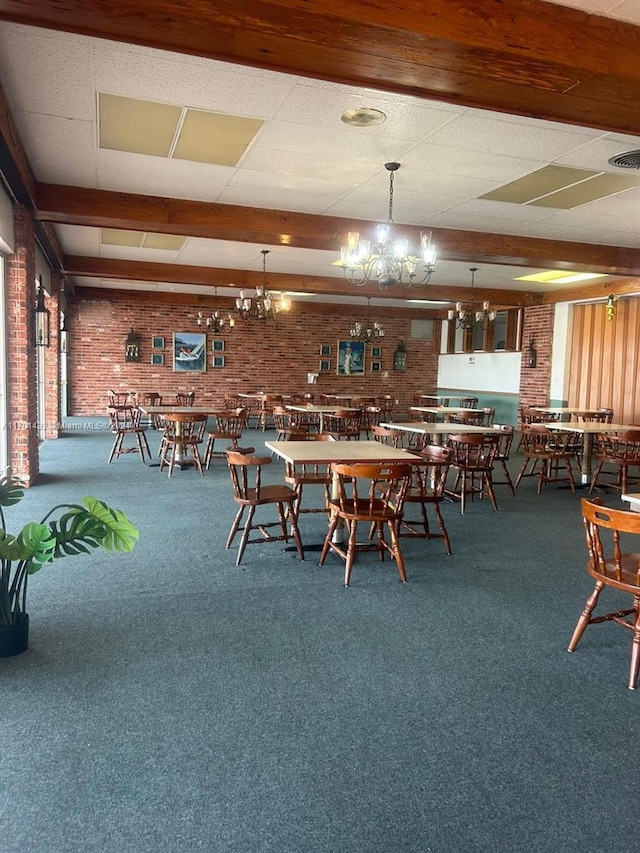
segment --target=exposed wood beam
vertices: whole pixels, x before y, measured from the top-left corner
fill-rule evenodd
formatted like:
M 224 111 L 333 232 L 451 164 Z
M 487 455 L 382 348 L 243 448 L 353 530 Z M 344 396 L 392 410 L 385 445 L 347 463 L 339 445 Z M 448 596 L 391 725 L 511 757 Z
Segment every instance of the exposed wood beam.
M 243 2 L 184 0 L 177 6 L 172 0 L 41 0 L 0 0 L 0 19 L 137 44 L 359 86 L 363 86 L 633 134 L 640 133 L 637 93 L 640 81 L 640 27 L 536 0 L 457 0 L 432 0 L 427 4 L 408 4 L 399 0 L 372 3 L 359 0 L 247 0 Z
M 600 299 L 606 299 L 610 293 L 615 296 L 632 295 L 640 295 L 640 278 L 628 281 L 586 285 L 574 288 L 566 288 L 550 293 L 545 293 L 542 297 L 541 304 L 556 304 L 562 302 L 570 302 Z
M 119 281 L 163 282 L 208 287 L 233 287 L 250 290 L 263 283 L 262 272 L 230 269 L 221 269 L 186 265 L 138 262 L 126 260 L 76 256 L 66 256 L 64 264 L 64 274 Z M 401 290 L 380 291 L 377 286 L 357 288 L 338 278 L 271 273 L 267 276 L 269 289 L 275 291 L 303 291 L 325 295 L 344 295 L 393 299 L 402 298 L 405 292 Z M 475 298 L 480 301 L 489 300 L 493 305 L 514 306 L 538 304 L 541 300 L 541 294 L 486 288 L 475 288 Z M 415 298 L 453 301 L 471 299 L 471 288 L 430 285 L 415 292 Z
M 151 232 L 332 251 L 338 256 L 349 229 L 372 233 L 375 227 L 373 222 L 279 210 L 272 210 L 38 183 L 36 217 L 47 222 Z M 566 269 L 616 275 L 640 276 L 640 249 L 448 229 L 433 229 L 439 259 L 479 263 Z M 394 227 L 398 236 L 407 236 L 416 246 L 419 242 L 420 227 L 399 224 Z

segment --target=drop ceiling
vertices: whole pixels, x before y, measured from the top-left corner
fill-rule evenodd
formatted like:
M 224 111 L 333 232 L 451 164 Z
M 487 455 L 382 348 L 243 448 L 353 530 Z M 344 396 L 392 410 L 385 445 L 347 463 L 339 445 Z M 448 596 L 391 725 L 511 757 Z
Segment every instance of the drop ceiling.
M 395 180 L 394 222 L 434 230 L 436 245 L 438 228 L 503 236 L 509 245 L 526 238 L 629 249 L 634 259 L 640 247 L 640 170 L 621 170 L 607 164 L 610 157 L 640 147 L 640 136 L 521 116 L 388 91 L 342 84 L 4 20 L 0 22 L 0 80 L 36 181 L 41 183 L 247 208 L 247 231 L 254 208 L 306 215 L 376 222 L 387 218 L 388 176 L 383 164 L 392 159 L 402 163 Z M 185 233 L 159 234 L 145 228 L 100 227 L 60 222 L 54 227 L 66 256 L 135 262 L 175 266 L 209 267 L 222 271 L 212 287 L 168 280 L 113 279 L 103 275 L 73 275 L 75 285 L 207 293 L 241 284 L 241 272 L 262 270 L 261 248 L 269 248 L 268 273 L 292 275 L 291 290 L 305 291 L 305 282 L 319 277 L 343 281 L 337 251 L 288 245 L 286 227 L 275 242 L 215 239 Z M 449 249 L 438 262 L 430 287 L 388 294 L 401 305 L 406 298 L 428 299 L 431 291 L 469 285 L 469 266 L 478 266 L 476 286 L 508 291 L 551 292 L 563 285 L 514 281 L 520 276 L 556 267 L 544 264 L 495 262 L 490 251 L 474 259 Z M 585 1 L 563 4 L 640 24 L 640 4 Z M 340 120 L 345 111 L 360 108 L 380 110 L 387 119 L 374 127 L 350 127 Z M 363 292 L 353 287 L 353 295 L 327 294 L 324 299 L 363 300 Z M 615 274 L 599 280 L 603 288 L 634 277 Z

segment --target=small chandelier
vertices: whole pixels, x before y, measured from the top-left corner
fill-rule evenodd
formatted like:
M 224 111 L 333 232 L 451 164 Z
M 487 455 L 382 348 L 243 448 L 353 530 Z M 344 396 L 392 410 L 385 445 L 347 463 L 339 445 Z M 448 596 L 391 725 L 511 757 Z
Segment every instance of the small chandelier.
M 370 321 L 368 317 L 364 324 L 356 322 L 353 328 L 350 329 L 350 337 L 353 339 L 366 342 L 384 337 L 384 331 L 380 323 Z M 367 315 L 369 312 L 370 301 L 371 297 L 367 297 Z
M 422 231 L 420 235 L 420 257 L 410 253 L 407 238 L 393 239 L 393 191 L 394 173 L 400 168 L 400 164 L 396 162 L 385 163 L 385 167 L 389 172 L 390 183 L 389 196 L 389 213 L 387 222 L 377 225 L 376 238 L 372 245 L 371 240 L 360 240 L 359 232 L 348 232 L 348 245 L 341 248 L 341 263 L 346 278 L 355 285 L 362 286 L 368 282 L 377 282 L 381 290 L 387 290 L 397 283 L 407 290 L 413 285 L 423 285 L 428 283 L 435 268 L 436 251 L 431 241 L 432 235 L 431 231 Z
M 476 304 L 474 296 L 474 284 L 476 268 L 469 268 L 471 273 L 471 301 L 464 303 L 460 301 L 456 303 L 455 309 L 448 309 L 448 321 L 455 321 L 456 328 L 467 330 L 473 330 L 478 325 L 484 325 L 486 319 L 490 323 L 494 322 L 496 318 L 497 312 L 490 309 L 490 304 L 487 300 L 483 302 L 481 308 Z
M 284 291 L 277 300 L 268 290 L 266 282 L 266 256 L 270 250 L 262 249 L 261 253 L 263 257 L 263 280 L 261 285 L 256 288 L 256 293 L 254 297 L 245 297 L 243 290 L 236 300 L 236 307 L 242 320 L 246 321 L 255 320 L 274 320 L 279 313 L 289 311 L 291 306 L 291 300 Z
M 198 312 L 196 320 L 198 326 L 201 327 L 204 323 L 208 329 L 214 334 L 218 334 L 222 332 L 227 322 L 231 330 L 235 325 L 235 319 L 229 314 L 227 319 L 223 318 L 216 307 L 209 316 L 204 317 L 201 311 Z M 217 299 L 217 287 L 214 288 L 214 293 Z

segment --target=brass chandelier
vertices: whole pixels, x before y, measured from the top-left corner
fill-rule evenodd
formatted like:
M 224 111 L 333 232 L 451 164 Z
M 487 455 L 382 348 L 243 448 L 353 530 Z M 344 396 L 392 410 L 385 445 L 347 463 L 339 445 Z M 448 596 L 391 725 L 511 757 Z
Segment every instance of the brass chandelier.
M 470 302 L 457 301 L 455 309 L 448 309 L 448 321 L 455 321 L 456 328 L 468 330 L 473 330 L 479 325 L 484 325 L 485 321 L 492 323 L 496 320 L 497 311 L 490 309 L 490 303 L 486 300 L 480 305 L 475 302 L 474 293 L 475 274 L 478 269 L 474 267 L 469 269 L 471 273 L 471 298 Z
M 359 232 L 349 232 L 347 245 L 341 248 L 341 265 L 347 280 L 358 286 L 362 286 L 369 282 L 377 282 L 381 290 L 388 290 L 397 283 L 407 290 L 414 285 L 423 285 L 428 283 L 435 268 L 436 250 L 432 243 L 432 231 L 422 231 L 420 235 L 420 256 L 410 252 L 407 238 L 393 238 L 393 204 L 394 174 L 401 166 L 396 162 L 387 162 L 384 167 L 388 170 L 390 179 L 388 218 L 386 223 L 379 224 L 376 229 L 376 237 L 374 241 L 360 239 Z
M 266 257 L 270 250 L 264 249 L 260 251 L 263 257 L 263 275 L 262 284 L 258 286 L 254 297 L 245 297 L 244 291 L 241 291 L 239 296 L 236 300 L 236 307 L 241 319 L 247 322 L 252 320 L 267 321 L 274 321 L 279 313 L 290 311 L 291 301 L 287 294 L 282 292 L 277 299 L 268 291 L 266 279 Z
M 369 341 L 384 337 L 384 330 L 379 322 L 371 321 L 368 316 L 364 324 L 357 322 L 355 323 L 353 328 L 350 329 L 350 337 L 355 340 L 369 342 Z M 371 297 L 367 297 L 367 316 L 369 313 L 370 301 Z

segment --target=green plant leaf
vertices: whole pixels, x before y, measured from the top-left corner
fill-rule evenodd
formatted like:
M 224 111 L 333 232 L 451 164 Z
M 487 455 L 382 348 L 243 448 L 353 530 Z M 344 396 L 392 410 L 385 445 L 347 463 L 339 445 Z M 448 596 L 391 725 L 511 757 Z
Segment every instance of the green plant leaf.
M 105 503 L 91 496 L 84 496 L 83 503 L 91 517 L 102 523 L 105 529 L 105 533 L 100 543 L 103 548 L 110 551 L 131 552 L 139 536 L 138 531 L 123 511 L 111 508 Z
M 3 479 L 4 480 L 0 480 L 0 506 L 7 507 L 17 504 L 22 498 L 24 494 L 23 487 L 15 481 Z
M 18 536 L 16 542 L 22 549 L 22 553 L 19 559 L 28 561 L 28 573 L 32 574 L 40 569 L 44 563 L 48 562 L 54 558 L 55 540 L 48 525 L 33 522 L 25 525 Z

